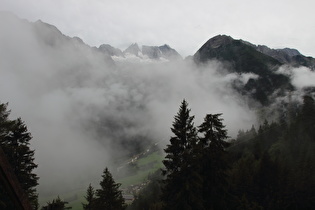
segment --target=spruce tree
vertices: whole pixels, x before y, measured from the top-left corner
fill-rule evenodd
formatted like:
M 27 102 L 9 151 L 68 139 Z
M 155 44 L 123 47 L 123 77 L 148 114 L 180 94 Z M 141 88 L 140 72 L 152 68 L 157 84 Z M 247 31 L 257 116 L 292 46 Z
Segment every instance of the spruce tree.
M 170 138 L 170 143 L 165 150 L 166 154 L 165 161 L 164 159 L 163 163 L 165 167 L 164 174 L 169 175 L 181 171 L 182 167 L 187 163 L 185 159 L 189 155 L 196 144 L 197 140 L 197 131 L 195 127 L 193 121 L 195 116 L 190 116 L 190 109 L 188 109 L 188 103 L 184 99 L 181 104 L 178 112 L 174 119 L 171 130 L 173 132 L 174 136 Z
M 95 193 L 94 189 L 90 183 L 89 185 L 86 192 L 86 196 L 84 198 L 86 199 L 87 203 L 87 204 L 82 203 L 83 207 L 84 210 L 91 210 L 95 209 L 94 205 L 95 201 Z
M 194 150 L 196 146 L 198 138 L 197 137 L 197 131 L 193 122 L 195 116 L 190 116 L 190 109 L 188 109 L 188 103 L 184 99 L 181 104 L 178 112 L 174 119 L 171 129 L 174 135 L 170 139 L 170 143 L 165 150 L 166 154 L 165 160 L 163 162 L 165 168 L 162 173 L 166 176 L 163 189 L 162 198 L 165 209 L 203 209 L 202 204 L 202 180 L 198 172 L 198 166 L 195 162 L 195 155 Z
M 33 171 L 37 166 L 34 162 L 34 150 L 30 150 L 30 141 L 32 137 L 26 126 L 23 121 L 19 118 L 15 120 L 9 120 L 8 118 L 11 111 L 7 111 L 7 104 L 0 104 L 0 145 L 5 153 L 12 168 L 23 189 L 27 195 L 34 209 L 37 209 L 38 205 L 38 195 L 36 191 L 36 187 L 38 184 L 38 177 Z
M 225 151 L 229 144 L 226 141 L 227 137 L 227 131 L 220 118 L 221 114 L 209 114 L 204 118 L 204 122 L 199 126 L 199 132 L 204 135 L 200 138 L 199 148 L 203 148 L 200 153 L 201 171 L 201 175 L 203 178 L 203 185 L 204 207 L 207 209 L 227 209 L 227 181 L 226 170 L 228 165 L 227 163 Z
M 227 139 L 227 131 L 222 123 L 223 119 L 219 117 L 223 114 L 207 114 L 205 118 L 204 117 L 204 121 L 199 127 L 199 132 L 204 134 L 204 136 L 200 139 L 201 145 L 202 143 L 203 148 L 209 148 L 220 151 L 224 151 L 228 144 L 225 140 Z
M 8 103 L 2 104 L 0 102 L 0 141 L 2 142 L 9 132 L 10 129 L 13 123 L 13 122 L 8 119 L 8 118 L 10 114 L 10 110 L 7 110 Z
M 28 195 L 31 202 L 35 205 L 37 201 L 38 196 L 36 192 L 36 187 L 38 184 L 38 176 L 32 171 L 38 166 L 34 162 L 34 150 L 30 150 L 29 143 L 32 138 L 31 134 L 28 131 L 26 126 L 22 120 L 19 118 L 13 122 L 14 124 L 10 133 L 6 139 L 7 143 L 7 156 L 8 156 L 14 171 L 22 187 Z
M 68 202 L 64 201 L 61 200 L 59 196 L 51 202 L 47 202 L 47 205 L 42 207 L 41 210 L 63 210 L 72 209 L 72 207 L 66 207 L 66 204 L 68 204 Z
M 101 189 L 97 189 L 96 192 L 96 197 L 95 201 L 96 209 L 117 210 L 122 210 L 126 208 L 124 201 L 121 190 L 119 190 L 120 184 L 115 182 L 112 176 L 107 167 L 106 167 L 103 172 L 102 178 L 103 178 L 100 183 Z
M 300 119 L 301 123 L 300 123 L 303 128 L 303 129 L 309 136 L 314 142 L 315 140 L 315 102 L 313 98 L 311 96 L 305 95 L 303 98 L 303 103 L 302 110 L 300 115 Z

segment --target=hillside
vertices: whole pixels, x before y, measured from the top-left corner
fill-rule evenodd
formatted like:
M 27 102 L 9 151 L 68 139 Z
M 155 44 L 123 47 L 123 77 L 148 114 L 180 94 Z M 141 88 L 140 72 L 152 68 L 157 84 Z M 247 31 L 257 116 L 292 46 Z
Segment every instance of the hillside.
M 308 58 L 302 55 L 295 50 L 290 50 L 286 49 L 280 50 L 273 50 L 266 47 L 256 46 L 248 42 L 240 40 L 236 40 L 231 37 L 224 35 L 218 35 L 208 40 L 195 54 L 193 58 L 197 64 L 207 63 L 207 62 L 215 59 L 224 63 L 229 72 L 235 72 L 240 74 L 247 73 L 253 73 L 259 77 L 256 79 L 251 79 L 241 87 L 235 87 L 238 91 L 244 95 L 249 95 L 260 102 L 263 105 L 269 105 L 275 97 L 283 96 L 284 92 L 293 90 L 294 89 L 288 76 L 283 74 L 279 74 L 276 70 L 283 64 L 297 66 L 306 66 L 313 69 L 313 58 Z M 287 61 L 279 58 L 279 53 L 284 56 L 291 59 Z
M 141 153 L 136 155 L 131 159 L 125 160 L 125 163 L 118 167 L 117 170 L 114 170 L 115 178 L 118 181 L 116 182 L 121 184 L 121 188 L 123 192 L 123 196 L 129 205 L 134 198 L 134 195 L 136 195 L 150 182 L 149 177 L 153 174 L 160 171 L 163 166 L 162 162 L 163 158 L 163 155 L 159 149 L 155 145 L 147 149 Z M 70 204 L 67 205 L 77 210 L 83 209 L 81 204 L 86 202 L 86 199 L 84 197 L 86 194 L 86 188 L 81 188 L 58 195 Z M 40 204 L 43 205 L 50 201 L 56 197 L 54 194 L 53 196 L 41 197 Z M 89 180 L 92 182 L 95 189 L 99 188 L 97 180 Z

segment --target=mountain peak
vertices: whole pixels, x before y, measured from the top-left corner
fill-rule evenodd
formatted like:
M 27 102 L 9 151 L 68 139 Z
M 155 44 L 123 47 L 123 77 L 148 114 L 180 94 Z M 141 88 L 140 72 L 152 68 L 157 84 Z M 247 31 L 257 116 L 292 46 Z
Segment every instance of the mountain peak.
M 111 45 L 107 44 L 104 44 L 100 45 L 98 49 L 107 55 L 112 56 L 117 56 L 124 57 L 123 53 L 120 49 L 112 47 Z
M 278 51 L 282 51 L 287 54 L 287 55 L 291 57 L 299 55 L 301 55 L 301 54 L 298 50 L 290 48 L 285 48 L 281 49 L 277 49 Z
M 158 58 L 162 57 L 162 53 L 160 49 L 158 48 L 160 47 L 154 46 L 149 46 L 143 45 L 142 47 L 142 51 L 143 55 L 145 55 L 149 57 L 151 59 L 160 59 Z
M 62 32 L 55 26 L 51 24 L 46 23 L 39 19 L 40 20 L 38 20 L 34 23 L 35 27 L 41 28 L 45 28 L 45 30 L 52 32 L 50 33 L 55 33 L 62 34 Z
M 182 59 L 181 55 L 174 49 L 169 46 L 170 45 L 165 44 L 163 45 L 158 47 L 161 52 L 162 52 L 162 56 L 166 58 L 167 59 L 173 60 Z
M 224 62 L 226 69 L 231 72 L 244 73 L 251 73 L 258 75 L 258 79 L 248 81 L 242 89 L 246 95 L 248 94 L 263 104 L 268 104 L 268 96 L 272 94 L 274 90 L 284 87 L 287 87 L 289 79 L 284 76 L 273 73 L 275 69 L 281 65 L 279 61 L 255 49 L 256 47 L 241 40 L 236 40 L 228 36 L 220 35 L 210 39 L 198 50 L 194 56 L 194 61 L 197 63 L 203 63 L 208 61 L 214 59 Z
M 229 36 L 225 35 L 219 35 L 210 39 L 198 50 L 194 56 L 194 60 L 198 63 L 199 62 L 205 62 L 211 59 L 216 59 L 218 60 L 230 62 L 231 66 L 231 70 L 239 72 L 252 72 L 259 75 L 268 69 L 266 63 L 271 66 L 280 65 L 280 62 L 273 58 L 268 56 L 256 49 L 255 50 L 255 45 L 250 44 L 241 40 L 236 40 Z
M 232 42 L 233 40 L 233 38 L 229 36 L 225 35 L 218 35 L 210 39 L 205 43 L 203 47 L 209 47 L 213 49 L 217 48 L 221 46 Z
M 128 53 L 134 55 L 139 56 L 139 54 L 141 51 L 137 43 L 134 43 L 130 45 L 127 49 L 123 51 L 123 54 L 127 54 Z
M 138 57 L 143 58 L 145 57 L 149 59 L 158 60 L 173 60 L 182 59 L 181 55 L 175 50 L 169 46 L 170 45 L 165 44 L 161 46 L 153 46 L 143 45 L 140 49 L 137 43 L 134 43 L 130 45 L 123 53 L 126 57 L 127 54 L 134 55 Z

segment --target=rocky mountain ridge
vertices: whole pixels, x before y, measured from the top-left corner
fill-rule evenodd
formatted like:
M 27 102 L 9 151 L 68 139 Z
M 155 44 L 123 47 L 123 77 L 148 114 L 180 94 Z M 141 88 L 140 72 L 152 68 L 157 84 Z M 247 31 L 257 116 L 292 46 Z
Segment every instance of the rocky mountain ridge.
M 253 47 L 258 51 L 273 58 L 277 60 L 281 63 L 284 64 L 288 64 L 296 67 L 301 66 L 305 66 L 310 68 L 314 70 L 315 68 L 315 59 L 309 56 L 305 56 L 303 55 L 296 49 L 289 48 L 275 49 L 270 48 L 264 45 L 255 45 L 250 43 L 246 41 L 243 41 L 243 43 L 247 44 Z
M 98 47 L 92 47 L 86 44 L 81 38 L 77 37 L 70 37 L 64 34 L 55 26 L 44 22 L 40 20 L 34 22 L 30 22 L 26 20 L 22 20 L 13 14 L 9 12 L 0 12 L 0 18 L 7 24 L 8 22 L 13 25 L 17 25 L 28 28 L 34 31 L 36 36 L 40 42 L 44 43 L 51 46 L 60 46 L 71 43 L 73 45 L 77 48 L 84 49 L 88 51 L 92 51 L 97 54 L 99 53 L 103 54 L 105 60 L 106 60 L 110 63 L 114 63 L 114 60 L 111 58 L 119 58 L 115 60 L 129 60 L 127 58 L 131 56 L 135 56 L 138 61 L 144 60 L 157 62 L 160 61 L 166 61 L 181 60 L 182 56 L 174 49 L 169 46 L 170 45 L 165 44 L 161 46 L 153 46 L 143 45 L 140 49 L 137 43 L 131 44 L 128 48 L 123 51 L 108 44 L 103 44 Z M 4 33 L 6 30 L 4 27 L 3 29 Z
M 198 64 L 206 63 L 211 60 L 220 60 L 224 65 L 224 69 L 237 74 L 250 73 L 256 75 L 256 79 L 252 78 L 243 86 L 234 85 L 236 89 L 244 94 L 248 94 L 263 104 L 268 104 L 268 98 L 274 93 L 292 90 L 292 85 L 288 75 L 280 74 L 276 72 L 279 67 L 285 64 L 293 67 L 305 66 L 311 69 L 315 70 L 315 59 L 311 57 L 307 57 L 301 54 L 298 50 L 286 48 L 282 49 L 272 49 L 263 45 L 255 45 L 246 41 L 233 39 L 232 37 L 224 35 L 218 35 L 208 40 L 191 58 Z M 119 62 L 164 62 L 176 60 L 183 60 L 179 53 L 168 45 L 156 46 L 149 46 L 145 45 L 140 48 L 137 43 L 131 44 L 128 48 L 123 51 L 108 44 L 103 44 L 98 47 L 92 47 L 86 44 L 78 37 L 70 37 L 65 35 L 54 26 L 40 21 L 33 23 L 18 18 L 9 14 L 0 14 L 3 18 L 0 20 L 4 22 L 18 23 L 18 27 L 26 27 L 30 29 L 36 38 L 36 42 L 49 46 L 47 49 L 53 48 L 69 54 L 76 52 L 79 57 L 99 58 L 103 62 L 110 67 L 114 66 Z M 10 28 L 1 27 L 4 35 L 8 30 L 8 38 L 21 41 L 21 49 L 23 46 L 23 35 L 16 34 L 17 39 L 13 39 L 11 31 L 9 34 Z M 77 66 L 76 69 L 82 69 L 94 64 L 78 64 L 85 59 L 74 59 L 73 63 L 69 64 Z
M 263 54 L 274 59 L 280 63 L 278 64 L 286 64 L 291 65 L 296 67 L 301 66 L 305 66 L 310 68 L 314 70 L 315 68 L 315 59 L 309 56 L 305 56 L 300 53 L 297 49 L 288 48 L 278 49 L 272 49 L 267 46 L 263 45 L 256 45 L 244 40 L 234 40 L 231 36 L 223 35 L 218 35 L 211 38 L 198 50 L 194 56 L 195 61 L 203 61 L 207 60 L 207 56 L 204 55 L 207 54 L 211 58 L 219 58 L 215 54 L 215 49 L 219 49 L 221 46 L 221 51 L 227 46 L 233 43 L 239 42 L 238 46 L 239 45 L 244 44 L 241 48 L 247 48 L 246 45 L 252 48 L 256 51 L 255 54 L 258 52 Z
M 212 60 L 218 60 L 224 64 L 226 69 L 231 73 L 236 73 L 240 74 L 247 73 L 252 73 L 258 76 L 256 79 L 249 79 L 247 83 L 243 85 L 235 84 L 234 87 L 244 95 L 248 95 L 250 96 L 264 105 L 268 105 L 270 101 L 271 96 L 276 97 L 280 96 L 288 91 L 292 91 L 294 88 L 291 83 L 291 78 L 287 75 L 277 72 L 280 66 L 285 65 L 296 67 L 304 66 L 314 70 L 315 58 L 303 56 L 298 50 L 286 48 L 275 50 L 262 45 L 257 46 L 246 41 L 233 39 L 232 37 L 224 35 L 218 35 L 208 40 L 195 54 L 193 59 L 197 65 L 206 63 Z
M 152 46 L 144 45 L 140 48 L 137 43 L 133 43 L 127 48 L 123 51 L 117 48 L 115 48 L 108 44 L 104 44 L 99 47 L 98 49 L 102 51 L 106 55 L 118 57 L 122 58 L 126 58 L 131 56 L 135 56 L 141 59 L 149 59 L 157 61 L 162 60 L 167 61 L 177 60 L 181 60 L 182 58 L 180 54 L 175 50 L 168 45 L 167 44 L 160 46 Z

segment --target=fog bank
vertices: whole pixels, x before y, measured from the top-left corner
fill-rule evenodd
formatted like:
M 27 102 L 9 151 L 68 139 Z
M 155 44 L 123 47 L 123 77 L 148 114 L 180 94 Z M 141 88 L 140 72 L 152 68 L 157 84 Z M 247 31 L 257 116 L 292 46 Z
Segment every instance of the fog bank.
M 59 192 L 86 186 L 91 180 L 99 178 L 104 167 L 111 165 L 112 157 L 122 156 L 127 153 L 129 149 L 126 143 L 122 144 L 116 142 L 125 142 L 137 140 L 155 142 L 159 142 L 162 147 L 169 141 L 171 124 L 181 102 L 184 98 L 188 101 L 191 113 L 196 116 L 195 124 L 199 125 L 207 113 L 223 113 L 224 123 L 229 131 L 229 135 L 233 137 L 237 134 L 238 129 L 250 127 L 255 121 L 254 115 L 248 108 L 244 99 L 231 88 L 231 81 L 237 81 L 241 84 L 245 83 L 249 78 L 255 78 L 255 75 L 221 74 L 225 71 L 223 65 L 215 61 L 199 67 L 189 60 L 173 62 L 153 63 L 130 63 L 122 61 L 114 63 L 110 58 L 79 41 L 63 35 L 54 27 L 41 22 L 31 23 L 13 18 L 1 19 L 1 28 L 3 32 L 0 39 L 0 102 L 9 102 L 9 107 L 12 111 L 12 117 L 21 117 L 25 122 L 33 136 L 32 146 L 35 150 L 35 162 L 39 165 L 37 172 L 40 178 L 39 193 Z

